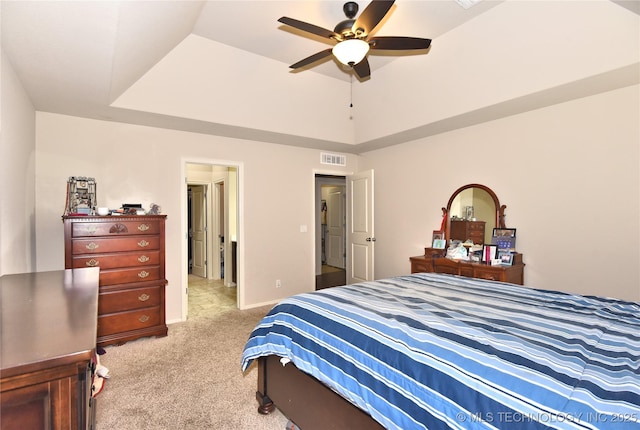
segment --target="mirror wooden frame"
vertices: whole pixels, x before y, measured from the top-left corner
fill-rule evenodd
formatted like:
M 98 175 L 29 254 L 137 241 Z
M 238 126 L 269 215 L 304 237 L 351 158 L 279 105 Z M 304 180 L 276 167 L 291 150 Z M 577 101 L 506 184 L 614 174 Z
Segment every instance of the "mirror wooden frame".
M 505 221 L 504 221 L 506 205 L 501 205 L 497 196 L 491 189 L 486 186 L 479 184 L 468 184 L 459 188 L 453 193 L 448 202 L 447 206 L 442 208 L 444 221 L 445 237 L 446 242 L 448 245 L 450 238 L 450 219 L 449 214 L 451 210 L 451 206 L 454 200 L 460 192 L 470 188 L 478 188 L 483 190 L 489 194 L 493 200 L 495 205 L 495 226 L 498 228 L 506 228 Z

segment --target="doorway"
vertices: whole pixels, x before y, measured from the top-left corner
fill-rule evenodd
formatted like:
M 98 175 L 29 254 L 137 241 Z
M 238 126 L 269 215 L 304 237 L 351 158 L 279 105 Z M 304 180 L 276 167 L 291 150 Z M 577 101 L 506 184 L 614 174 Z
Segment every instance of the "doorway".
M 345 176 L 323 175 L 317 174 L 315 177 L 316 187 L 316 290 L 346 284 L 346 180 Z
M 201 278 L 207 278 L 207 223 L 208 213 L 207 209 L 208 205 L 207 201 L 208 189 L 208 185 L 191 184 L 187 184 L 188 201 L 188 205 L 187 209 L 188 213 L 188 273 Z
M 186 286 L 183 297 L 183 316 L 185 320 L 195 308 L 199 317 L 204 309 L 214 313 L 218 306 L 209 306 L 213 303 L 227 302 L 231 299 L 236 307 L 239 307 L 238 280 L 237 272 L 239 268 L 236 256 L 238 229 L 238 166 L 195 162 L 186 162 L 184 166 L 185 170 L 186 217 L 186 249 L 184 266 L 186 273 Z

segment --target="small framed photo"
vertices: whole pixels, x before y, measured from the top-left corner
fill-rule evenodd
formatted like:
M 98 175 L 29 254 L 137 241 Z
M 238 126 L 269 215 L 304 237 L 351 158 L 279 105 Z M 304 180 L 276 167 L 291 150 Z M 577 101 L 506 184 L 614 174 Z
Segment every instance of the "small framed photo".
M 434 230 L 432 236 L 432 241 L 439 240 L 444 240 L 445 238 L 444 231 L 438 230 Z
M 435 239 L 433 242 L 432 248 L 437 249 L 445 249 L 446 245 L 446 243 L 445 239 Z
M 514 228 L 494 228 L 493 231 L 493 236 L 496 237 L 506 237 L 515 238 L 516 236 L 516 229 Z
M 506 265 L 510 266 L 513 265 L 513 257 L 514 257 L 513 253 L 505 251 L 499 251 L 498 254 L 498 258 L 501 262 L 502 265 Z
M 482 257 L 482 261 L 488 263 L 489 263 L 497 258 L 497 254 L 498 246 L 494 244 L 484 244 L 483 246 Z
M 498 251 L 509 251 L 513 252 L 516 248 L 516 228 L 494 228 L 493 231 L 492 243 L 498 245 Z

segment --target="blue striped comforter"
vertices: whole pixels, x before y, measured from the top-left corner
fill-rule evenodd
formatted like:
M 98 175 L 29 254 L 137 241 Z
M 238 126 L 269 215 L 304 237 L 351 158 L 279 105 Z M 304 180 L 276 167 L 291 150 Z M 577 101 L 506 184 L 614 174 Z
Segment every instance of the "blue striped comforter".
M 365 411 L 388 429 L 543 429 L 640 429 L 640 304 L 610 299 L 531 289 L 514 285 L 447 275 L 421 273 L 323 290 L 294 296 L 276 305 L 253 330 L 243 352 L 242 363 L 244 371 L 256 357 L 275 354 L 290 360 L 301 370 L 313 376 Z

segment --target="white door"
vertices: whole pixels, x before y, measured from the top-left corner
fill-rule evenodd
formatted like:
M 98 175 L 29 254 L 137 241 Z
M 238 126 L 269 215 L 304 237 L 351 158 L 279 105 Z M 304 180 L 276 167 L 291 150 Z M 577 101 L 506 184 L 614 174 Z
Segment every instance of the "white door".
M 206 219 L 207 215 L 206 208 L 206 195 L 204 186 L 192 186 L 192 234 L 191 238 L 192 256 L 192 274 L 201 277 L 206 277 Z
M 350 284 L 374 279 L 374 247 L 375 243 L 373 210 L 374 206 L 373 196 L 374 188 L 374 180 L 373 169 L 347 177 L 347 245 L 350 249 L 347 253 L 347 259 L 346 282 Z
M 345 242 L 344 231 L 345 222 L 344 193 L 344 187 L 332 187 L 327 197 L 327 229 L 325 243 L 326 261 L 327 265 L 343 269 L 345 268 L 345 262 L 344 258 L 345 254 L 344 246 Z

